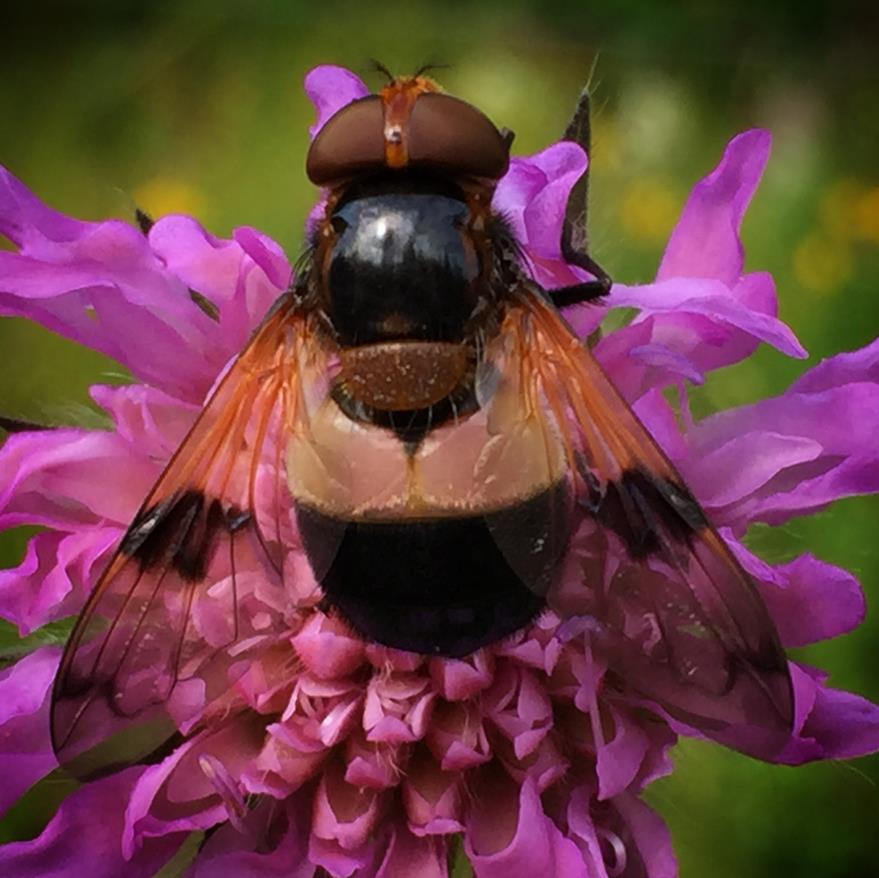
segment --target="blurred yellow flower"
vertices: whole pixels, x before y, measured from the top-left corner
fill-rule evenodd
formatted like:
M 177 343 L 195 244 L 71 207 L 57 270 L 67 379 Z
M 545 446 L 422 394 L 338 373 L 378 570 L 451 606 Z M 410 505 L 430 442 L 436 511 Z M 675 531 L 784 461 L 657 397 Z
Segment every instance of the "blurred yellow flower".
M 660 179 L 652 178 L 642 178 L 635 180 L 624 189 L 619 208 L 620 222 L 626 235 L 636 241 L 653 242 L 661 242 L 667 237 L 675 222 L 679 211 L 680 200 L 669 185 Z
M 825 190 L 820 199 L 818 210 L 823 229 L 834 238 L 850 239 L 855 235 L 854 220 L 856 209 L 856 204 L 864 188 L 860 182 L 852 178 L 842 178 L 831 183 Z
M 831 294 L 850 279 L 852 272 L 852 256 L 850 247 L 847 242 L 828 236 L 825 232 L 816 230 L 804 237 L 796 247 L 793 259 L 794 274 L 800 285 L 816 293 L 824 295 Z
M 199 190 L 188 182 L 169 176 L 160 175 L 148 180 L 136 188 L 132 194 L 135 204 L 154 218 L 173 213 L 182 213 L 190 215 L 205 214 L 205 199 Z
M 879 245 L 879 186 L 871 186 L 852 178 L 842 178 L 832 183 L 825 191 L 819 203 L 819 213 L 823 229 L 832 236 L 851 241 L 864 241 Z
M 592 119 L 592 153 L 589 157 L 592 170 L 598 168 L 605 173 L 620 171 L 624 165 L 623 159 L 622 140 L 618 126 L 615 120 L 599 111 Z
M 865 190 L 856 201 L 854 214 L 855 230 L 859 237 L 870 242 L 879 244 L 879 185 Z

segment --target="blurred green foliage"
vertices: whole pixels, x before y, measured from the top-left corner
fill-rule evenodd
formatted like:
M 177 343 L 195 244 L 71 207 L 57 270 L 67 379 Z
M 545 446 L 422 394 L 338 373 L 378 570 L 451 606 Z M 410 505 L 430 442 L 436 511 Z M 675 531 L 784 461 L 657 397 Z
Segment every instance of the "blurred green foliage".
M 594 64 L 595 106 L 591 227 L 594 253 L 616 278 L 629 282 L 650 280 L 686 192 L 717 160 L 728 137 L 749 126 L 768 126 L 775 135 L 773 159 L 744 226 L 749 269 L 772 271 L 778 284 L 781 312 L 816 359 L 864 345 L 879 334 L 879 163 L 879 75 L 875 2 L 689 0 L 670 5 L 633 0 L 605 4 L 535 0 L 356 3 L 98 0 L 84 3 L 56 2 L 4 7 L 4 50 L 0 58 L 0 160 L 57 209 L 82 218 L 132 217 L 134 202 L 154 214 L 193 212 L 218 236 L 244 223 L 266 230 L 295 257 L 301 245 L 303 220 L 315 194 L 302 173 L 312 111 L 300 87 L 304 73 L 316 63 L 342 63 L 369 77 L 369 58 L 404 73 L 428 61 L 450 65 L 439 73 L 444 84 L 517 132 L 516 150 L 533 152 L 557 138 Z M 790 769 L 761 765 L 713 747 L 688 741 L 677 750 L 678 771 L 647 794 L 671 826 L 684 878 L 797 875 L 850 876 L 879 873 L 879 758 Z M 116 364 L 16 320 L 0 321 L 0 412 L 47 422 L 97 424 L 86 390 L 91 383 L 125 380 Z M 752 534 L 751 545 L 773 562 L 807 551 L 856 571 L 873 599 L 879 592 L 879 503 L 872 498 L 847 500 L 820 515 Z M 722 371 L 694 395 L 699 413 L 779 392 L 807 366 L 764 349 L 747 363 Z M 875 614 L 857 633 L 799 652 L 806 661 L 831 669 L 833 683 L 879 700 L 879 623 Z M 34 793 L 0 826 L 0 839 L 35 833 L 67 786 L 55 779 Z M 18 563 L 25 535 L 11 534 L 0 543 L 0 564 Z

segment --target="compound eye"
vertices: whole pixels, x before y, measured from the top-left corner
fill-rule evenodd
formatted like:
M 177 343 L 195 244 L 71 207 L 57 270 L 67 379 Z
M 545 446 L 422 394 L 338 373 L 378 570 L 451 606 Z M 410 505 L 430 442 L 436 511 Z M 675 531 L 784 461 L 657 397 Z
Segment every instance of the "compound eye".
M 509 141 L 482 112 L 466 102 L 448 95 L 439 93 L 427 93 L 419 96 L 414 105 L 409 122 L 408 141 L 409 165 L 439 168 L 453 174 L 464 174 L 496 180 L 503 176 L 509 164 Z
M 384 122 L 382 99 L 376 95 L 370 95 L 345 106 L 329 119 L 312 142 L 306 160 L 306 173 L 313 184 L 320 186 L 330 186 L 343 180 L 383 166 L 385 162 Z

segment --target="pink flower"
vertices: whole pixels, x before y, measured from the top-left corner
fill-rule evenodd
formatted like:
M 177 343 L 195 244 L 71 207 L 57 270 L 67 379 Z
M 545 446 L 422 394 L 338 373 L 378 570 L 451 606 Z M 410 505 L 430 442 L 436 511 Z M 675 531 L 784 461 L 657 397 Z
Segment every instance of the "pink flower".
M 667 830 L 638 796 L 652 781 L 670 771 L 669 750 L 679 734 L 700 735 L 620 680 L 587 624 L 562 623 L 548 611 L 531 628 L 462 659 L 428 658 L 363 643 L 304 598 L 287 631 L 235 685 L 246 709 L 191 736 L 156 764 L 130 768 L 77 789 L 38 838 L 0 847 L 0 873 L 23 877 L 40 875 L 151 876 L 192 832 L 210 830 L 188 874 L 195 876 L 315 875 L 319 866 L 333 876 L 446 876 L 449 844 L 459 834 L 478 878 L 527 876 L 669 878 L 677 872 Z M 24 316 L 118 359 L 138 381 L 125 387 L 93 387 L 92 397 L 114 420 L 110 431 L 62 429 L 14 434 L 0 450 L 0 526 L 41 525 L 18 568 L 0 572 L 0 614 L 27 633 L 79 611 L 103 565 L 223 369 L 289 282 L 290 266 L 277 244 L 251 228 L 236 229 L 231 240 L 216 239 L 187 217 L 165 217 L 145 235 L 121 222 L 84 223 L 58 215 L 4 170 L 0 179 L 0 230 L 19 250 L 0 253 L 0 313 Z M 709 370 L 741 360 L 763 341 L 792 356 L 806 356 L 790 329 L 778 319 L 773 281 L 766 273 L 744 274 L 739 224 L 768 157 L 769 135 L 750 130 L 731 141 L 719 165 L 691 194 L 652 285 L 614 288 L 604 306 L 634 308 L 638 316 L 597 343 L 596 356 L 677 467 L 758 584 L 786 646 L 808 644 L 853 629 L 864 615 L 863 598 L 854 576 L 808 555 L 775 567 L 752 555 L 739 540 L 753 521 L 778 524 L 849 495 L 879 491 L 879 343 L 816 365 L 782 396 L 679 426 L 662 388 L 700 382 Z M 510 219 L 538 282 L 552 288 L 581 276 L 561 258 L 558 243 L 568 191 L 587 164 L 580 148 L 562 142 L 533 157 L 515 159 L 496 192 L 495 207 Z M 0 673 L 0 810 L 56 766 L 48 736 L 48 699 L 60 652 L 47 646 Z M 796 722 L 789 741 L 770 758 L 787 763 L 852 757 L 879 749 L 879 708 L 855 695 L 828 688 L 821 673 L 793 664 Z M 351 72 L 324 66 L 309 73 L 306 87 L 319 112 L 313 133 L 339 108 L 367 91 Z M 279 609 L 254 570 L 246 601 L 255 629 Z M 583 335 L 594 329 L 605 310 L 578 306 L 567 317 Z M 183 729 L 199 693 L 181 692 L 173 707 Z M 196 305 L 188 291 L 196 290 L 217 306 L 216 322 Z M 724 742 L 743 751 L 755 748 L 731 734 Z

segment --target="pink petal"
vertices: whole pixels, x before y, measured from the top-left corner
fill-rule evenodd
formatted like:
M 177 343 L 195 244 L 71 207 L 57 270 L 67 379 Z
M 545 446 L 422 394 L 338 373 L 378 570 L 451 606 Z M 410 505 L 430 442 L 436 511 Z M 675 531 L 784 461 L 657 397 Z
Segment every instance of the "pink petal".
M 667 247 L 657 275 L 657 281 L 683 277 L 697 277 L 716 278 L 732 286 L 742 272 L 744 252 L 739 236 L 739 230 L 744 213 L 758 184 L 769 155 L 771 138 L 768 132 L 755 129 L 740 134 L 729 143 L 718 166 L 693 189 Z
M 705 505 L 714 510 L 714 519 L 740 532 L 748 522 L 759 521 L 778 525 L 793 516 L 815 512 L 838 498 L 879 491 L 879 445 L 874 441 L 879 432 L 879 384 L 860 382 L 813 392 L 788 392 L 778 397 L 716 414 L 698 423 L 690 434 L 691 459 L 682 466 L 684 477 Z M 729 471 L 723 479 L 699 469 L 699 462 L 725 453 Z M 750 477 L 755 471 L 752 462 L 759 457 L 760 479 Z
M 719 281 L 709 278 L 683 277 L 637 286 L 615 284 L 606 301 L 612 307 L 637 307 L 645 314 L 669 315 L 670 321 L 659 323 L 652 337 L 655 342 L 665 344 L 669 349 L 685 355 L 702 368 L 714 368 L 739 359 L 751 351 L 737 352 L 735 357 L 719 357 L 710 350 L 699 353 L 693 349 L 702 342 L 698 319 L 708 320 L 726 330 L 727 337 L 710 339 L 710 346 L 716 349 L 729 342 L 731 330 L 736 330 L 773 346 L 790 356 L 804 358 L 806 353 L 791 330 L 771 312 L 753 307 L 747 296 L 743 297 Z M 762 280 L 771 284 L 769 275 L 749 275 L 744 281 L 746 286 Z M 687 325 L 688 315 L 698 320 Z M 774 295 L 769 298 L 774 312 Z
M 456 772 L 473 768 L 488 761 L 491 757 L 491 751 L 485 729 L 478 708 L 471 704 L 440 704 L 434 714 L 425 740 L 433 755 L 438 759 L 443 770 Z
M 374 643 L 368 643 L 365 648 L 366 657 L 375 669 L 389 672 L 393 670 L 402 672 L 415 671 L 425 662 L 425 657 L 416 653 L 400 650 Z
M 603 337 L 594 348 L 594 352 L 603 369 L 612 376 L 614 385 L 628 403 L 633 405 L 649 393 L 658 391 L 670 385 L 681 387 L 686 380 L 698 385 L 704 383 L 704 376 L 688 357 L 693 353 L 682 354 L 661 343 L 653 342 L 659 317 L 650 316 L 619 329 Z
M 805 707 L 798 712 L 805 715 L 787 748 L 782 752 L 776 761 L 793 765 L 820 759 L 845 759 L 859 757 L 879 751 L 879 706 L 856 694 L 825 687 L 822 680 L 798 668 L 794 676 L 796 698 Z
M 20 248 L 29 252 L 40 253 L 42 247 L 50 248 L 53 241 L 63 242 L 77 239 L 99 224 L 77 221 L 47 207 L 22 183 L 4 168 L 0 167 L 0 233 Z
M 167 216 L 155 223 L 149 234 L 150 245 L 172 274 L 179 278 L 190 288 L 203 295 L 219 309 L 219 323 L 214 325 L 209 364 L 215 376 L 230 357 L 240 350 L 272 304 L 289 285 L 290 268 L 277 244 L 253 230 L 245 228 L 235 230 L 233 240 L 219 239 L 208 233 L 192 218 L 180 216 Z
M 242 347 L 250 332 L 289 283 L 289 265 L 278 245 L 254 229 L 237 229 L 232 240 L 225 241 L 209 235 L 194 221 L 184 217 L 166 217 L 155 224 L 147 237 L 123 222 L 79 223 L 52 212 L 7 173 L 0 168 L 0 224 L 21 247 L 21 253 L 0 253 L 0 273 L 5 278 L 0 298 L 0 313 L 29 317 L 56 332 L 113 357 L 146 382 L 162 388 L 182 400 L 200 403 L 226 362 Z M 219 324 L 203 313 L 191 298 L 190 288 L 205 295 L 219 307 Z
M 94 385 L 89 390 L 91 398 L 111 416 L 116 432 L 131 448 L 133 455 L 169 460 L 188 432 L 200 410 L 199 406 L 189 405 L 155 388 L 138 384 L 117 386 Z
M 510 222 L 518 241 L 525 246 L 528 257 L 527 266 L 538 283 L 547 288 L 551 288 L 577 282 L 586 277 L 585 273 L 566 264 L 561 255 L 561 229 L 569 192 L 587 167 L 587 157 L 581 148 L 574 143 L 559 142 L 532 156 L 512 159 L 507 173 L 498 184 L 493 200 L 493 207 Z
M 567 819 L 570 833 L 592 868 L 589 874 L 604 878 L 615 876 L 622 878 L 677 878 L 678 873 L 669 833 L 661 818 L 635 796 L 627 793 L 618 796 L 598 810 L 597 816 L 592 813 L 589 785 L 583 785 L 572 791 L 567 810 Z
M 70 878 L 74 875 L 86 874 L 91 878 L 151 878 L 174 854 L 185 838 L 185 833 L 176 833 L 165 838 L 148 840 L 131 858 L 123 855 L 122 840 L 125 804 L 144 769 L 135 767 L 85 785 L 66 798 L 47 827 L 36 839 L 8 844 L 0 848 L 0 874 L 22 878 Z
M 348 675 L 356 669 L 364 660 L 364 646 L 361 639 L 351 635 L 346 625 L 334 617 L 328 617 L 320 612 L 309 617 L 302 629 L 293 637 L 292 641 L 298 655 L 310 672 L 320 678 L 335 678 Z
M 477 878 L 533 878 L 537 876 L 554 876 L 558 878 L 590 878 L 587 868 L 575 844 L 564 836 L 544 812 L 536 787 L 531 781 L 526 781 L 519 791 L 509 783 L 500 782 L 496 788 L 481 791 L 484 795 L 482 808 L 475 808 L 468 823 L 465 839 L 465 850 Z
M 312 69 L 305 77 L 305 92 L 315 107 L 317 114 L 316 122 L 309 130 L 312 139 L 330 118 L 344 106 L 369 94 L 368 87 L 352 72 L 336 65 L 321 65 Z
M 77 614 L 81 610 L 96 579 L 122 535 L 122 528 L 96 528 L 67 534 L 55 531 L 43 531 L 29 541 L 24 561 L 16 568 L 0 570 L 0 616 L 16 624 L 22 637 L 51 621 Z
M 696 485 L 711 483 L 716 486 L 710 495 L 702 499 L 713 508 L 726 506 L 767 486 L 780 470 L 810 463 L 820 458 L 823 449 L 820 443 L 806 436 L 789 435 L 768 431 L 741 433 L 701 454 L 694 455 L 687 467 L 689 482 Z
M 272 723 L 267 729 L 269 736 L 258 756 L 253 760 L 253 764 L 241 774 L 241 783 L 249 791 L 256 794 L 267 794 L 276 798 L 285 798 L 298 790 L 318 772 L 326 759 L 327 751 L 322 749 L 303 752 L 290 746 L 276 735 L 282 727 Z
M 374 841 L 368 841 L 358 848 L 349 850 L 344 848 L 335 840 L 321 838 L 312 834 L 309 840 L 308 857 L 311 864 L 322 867 L 334 878 L 351 878 L 356 874 L 370 878 L 374 874 L 377 846 Z
M 723 534 L 742 564 L 761 586 L 761 592 L 778 630 L 782 643 L 787 647 L 801 646 L 838 636 L 854 629 L 863 621 L 866 611 L 864 595 L 856 578 L 847 571 L 821 561 L 810 554 L 804 554 L 785 564 L 773 566 L 754 555 L 728 534 Z
M 180 356 L 180 351 L 205 350 L 210 321 L 191 300 L 184 284 L 166 272 L 139 231 L 122 222 L 56 224 L 50 221 L 41 228 L 27 228 L 28 221 L 43 219 L 48 211 L 29 192 L 27 198 L 3 204 L 13 213 L 0 219 L 0 223 L 19 227 L 16 239 L 22 241 L 22 253 L 0 253 L 0 274 L 5 278 L 0 299 L 0 313 L 29 317 L 52 330 L 109 355 L 130 368 L 140 378 L 170 390 L 182 398 L 200 398 L 208 388 L 212 377 L 199 356 Z M 51 241 L 41 233 L 46 230 L 65 236 Z M 174 358 L 177 368 L 168 372 L 167 363 Z M 134 324 L 140 329 L 136 334 L 129 331 Z M 17 189 L 27 191 L 15 181 Z
M 538 678 L 530 670 L 506 666 L 499 671 L 494 685 L 486 697 L 485 707 L 486 715 L 512 744 L 517 758 L 522 759 L 537 748 L 552 726 L 553 716 L 550 701 Z
M 525 666 L 539 670 L 546 674 L 551 674 L 563 652 L 562 644 L 556 635 L 559 621 L 553 612 L 546 610 L 531 628 L 516 635 L 505 642 L 501 642 L 494 647 L 495 655 L 507 657 Z
M 641 312 L 631 323 L 603 337 L 595 348 L 596 355 L 625 397 L 631 402 L 650 389 L 690 381 L 700 385 L 705 372 L 741 361 L 752 353 L 761 341 L 773 345 L 790 356 L 803 357 L 806 353 L 788 326 L 777 319 L 777 304 L 773 280 L 767 273 L 743 275 L 731 288 L 712 278 L 680 278 L 638 286 L 615 284 L 606 301 L 612 307 L 637 307 Z M 574 309 L 569 316 L 577 333 L 583 336 L 593 324 L 581 325 L 590 316 L 588 311 Z
M 397 826 L 392 832 L 386 855 L 375 874 L 375 878 L 401 878 L 406 875 L 415 878 L 448 878 L 445 846 L 432 839 L 418 838 L 402 827 Z
M 623 822 L 628 828 L 632 842 L 629 847 L 630 852 L 637 851 L 637 855 L 641 862 L 641 873 L 647 878 L 677 878 L 678 870 L 669 832 L 662 819 L 644 803 L 631 794 L 625 794 L 616 798 L 613 803 Z M 639 871 L 626 870 L 626 878 L 635 878 Z
M 602 800 L 611 798 L 621 793 L 633 782 L 647 753 L 650 741 L 643 729 L 628 716 L 610 707 L 609 712 L 613 722 L 613 736 L 602 746 L 598 746 L 596 771 L 598 780 L 598 798 Z
M 423 756 L 415 757 L 408 767 L 406 779 L 402 782 L 402 799 L 408 821 L 409 829 L 418 836 L 431 835 L 442 835 L 460 832 L 462 828 L 462 787 L 460 774 L 443 771 L 430 759 Z
M 536 748 L 521 758 L 517 756 L 514 749 L 502 739 L 494 742 L 498 760 L 516 784 L 521 785 L 528 781 L 533 782 L 537 790 L 541 794 L 550 789 L 566 775 L 571 767 L 571 763 L 565 756 L 562 749 L 564 744 L 573 745 L 572 736 L 563 742 L 561 735 L 551 734 L 542 739 Z M 586 758 L 591 758 L 591 752 Z
M 687 446 L 674 411 L 660 390 L 650 390 L 638 399 L 632 407 L 635 413 L 669 458 L 676 463 L 687 455 Z
M 814 393 L 851 384 L 860 383 L 879 384 L 879 338 L 863 348 L 852 352 L 844 353 L 825 359 L 802 376 L 791 386 L 790 391 L 800 393 Z
M 52 647 L 45 647 L 32 652 L 10 667 L 0 671 L 0 740 L 2 747 L 0 754 L 0 774 L 3 778 L 3 785 L 0 791 L 0 815 L 28 789 L 57 766 L 49 732 L 49 696 L 60 656 L 59 649 Z
M 490 654 L 485 650 L 480 650 L 465 659 L 455 659 L 435 658 L 430 661 L 430 673 L 432 682 L 441 696 L 447 700 L 454 701 L 470 699 L 492 683 L 494 668 L 494 663 Z
M 230 825 L 221 827 L 206 840 L 188 874 L 189 878 L 271 878 L 314 878 L 314 865 L 307 859 L 307 801 L 290 797 L 281 806 L 282 829 L 275 825 L 258 839 L 257 850 L 253 850 L 248 838 Z M 265 850 L 266 838 L 277 838 L 276 832 L 282 834 L 270 850 Z M 272 810 L 277 810 L 277 804 L 271 801 Z
M 262 731 L 242 722 L 230 722 L 216 730 L 203 732 L 190 739 L 161 762 L 146 769 L 133 788 L 125 814 L 123 849 L 127 856 L 132 856 L 146 838 L 164 836 L 181 831 L 204 830 L 238 815 L 229 812 L 233 804 L 229 799 L 227 790 L 212 781 L 213 774 L 202 767 L 201 758 L 209 754 L 235 778 L 256 757 L 263 736 Z
M 395 744 L 408 743 L 422 738 L 426 732 L 436 695 L 430 687 L 426 679 L 413 674 L 401 674 L 397 676 L 373 676 L 368 685 L 363 714 L 363 727 L 369 741 Z
M 274 290 L 281 292 L 286 291 L 291 285 L 291 265 L 282 247 L 270 237 L 257 229 L 244 225 L 233 230 L 233 238 L 243 251 L 261 271 L 265 275 L 265 279 Z
M 0 450 L 0 527 L 34 524 L 70 529 L 83 525 L 127 524 L 160 472 L 159 466 L 145 459 L 134 457 L 127 445 L 119 436 L 109 432 L 62 429 L 11 435 Z
M 314 837 L 334 842 L 346 851 L 360 849 L 370 839 L 380 815 L 382 800 L 375 791 L 360 789 L 346 782 L 339 766 L 331 766 L 322 776 L 315 795 L 312 819 L 312 832 Z
M 401 776 L 400 767 L 405 760 L 405 748 L 367 741 L 363 733 L 359 731 L 348 736 L 345 743 L 345 781 L 353 786 L 374 789 L 386 789 L 398 785 Z

